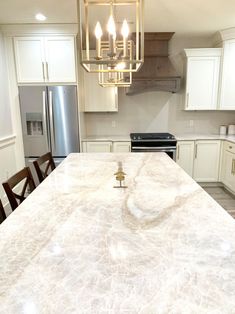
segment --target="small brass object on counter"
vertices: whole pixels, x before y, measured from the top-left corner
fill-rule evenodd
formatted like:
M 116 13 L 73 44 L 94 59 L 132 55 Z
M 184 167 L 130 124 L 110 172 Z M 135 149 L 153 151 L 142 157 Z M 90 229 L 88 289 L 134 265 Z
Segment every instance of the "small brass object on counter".
M 119 181 L 119 186 L 114 186 L 114 188 L 127 188 L 127 186 L 122 185 L 125 180 L 125 175 L 127 174 L 123 172 L 122 163 L 120 162 L 118 162 L 118 170 L 114 175 L 116 176 L 116 180 Z

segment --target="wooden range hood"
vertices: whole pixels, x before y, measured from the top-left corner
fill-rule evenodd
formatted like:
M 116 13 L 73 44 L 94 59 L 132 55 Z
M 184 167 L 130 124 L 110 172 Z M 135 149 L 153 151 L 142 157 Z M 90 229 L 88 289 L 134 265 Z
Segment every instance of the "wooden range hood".
M 147 32 L 145 35 L 145 46 L 144 63 L 140 70 L 133 74 L 133 82 L 131 86 L 126 89 L 126 95 L 133 95 L 150 91 L 163 91 L 175 93 L 180 90 L 180 86 L 181 78 L 176 72 L 168 56 L 168 43 L 174 34 L 173 32 L 159 32 L 155 33 L 151 32 Z

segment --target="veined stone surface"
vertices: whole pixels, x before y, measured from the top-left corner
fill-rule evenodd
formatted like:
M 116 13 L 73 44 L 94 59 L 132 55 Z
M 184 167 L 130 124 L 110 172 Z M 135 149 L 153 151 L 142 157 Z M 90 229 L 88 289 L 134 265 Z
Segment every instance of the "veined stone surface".
M 129 153 L 125 154 L 71 154 L 7 219 L 0 227 L 0 313 L 14 314 L 23 313 L 31 314 L 64 313 L 146 314 L 185 313 L 235 313 L 235 221 L 196 183 L 176 164 L 164 153 Z M 123 170 L 127 174 L 126 181 L 127 189 L 116 189 L 112 187 L 116 184 L 114 173 L 120 160 L 123 164 Z

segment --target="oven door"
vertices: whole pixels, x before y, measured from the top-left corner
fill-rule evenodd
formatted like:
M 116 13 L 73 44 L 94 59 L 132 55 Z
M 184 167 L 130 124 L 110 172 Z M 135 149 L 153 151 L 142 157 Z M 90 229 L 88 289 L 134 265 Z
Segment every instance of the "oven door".
M 166 146 L 168 147 L 157 147 L 139 146 L 132 146 L 131 152 L 164 152 L 168 154 L 175 162 L 176 159 L 176 147 L 172 146 L 173 147 Z

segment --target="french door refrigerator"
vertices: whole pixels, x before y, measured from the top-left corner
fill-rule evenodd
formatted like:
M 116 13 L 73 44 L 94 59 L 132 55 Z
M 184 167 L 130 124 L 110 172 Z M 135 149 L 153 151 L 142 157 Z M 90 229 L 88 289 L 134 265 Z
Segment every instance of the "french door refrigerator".
M 49 151 L 51 152 L 56 164 L 59 164 L 70 152 L 79 152 L 79 136 L 78 117 L 77 94 L 76 86 L 20 86 L 19 90 L 21 113 L 24 148 L 25 157 L 27 166 L 31 164 L 33 160 Z

